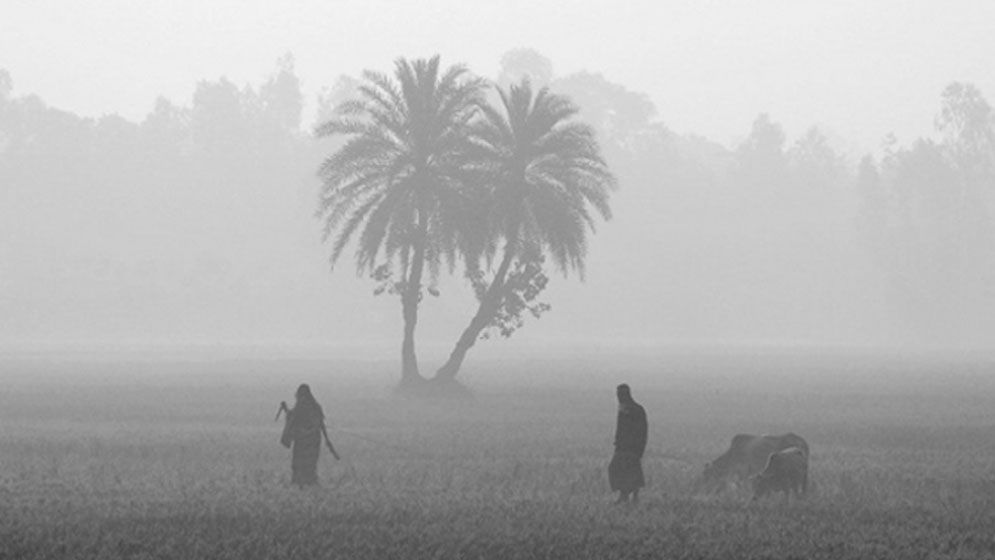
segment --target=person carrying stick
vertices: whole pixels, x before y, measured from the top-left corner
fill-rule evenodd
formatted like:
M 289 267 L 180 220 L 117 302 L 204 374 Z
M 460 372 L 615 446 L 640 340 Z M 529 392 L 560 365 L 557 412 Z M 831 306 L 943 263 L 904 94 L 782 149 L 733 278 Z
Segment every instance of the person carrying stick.
M 281 402 L 277 415 L 278 420 L 281 413 L 285 413 L 285 422 L 280 444 L 292 449 L 292 475 L 291 482 L 299 487 L 318 484 L 317 473 L 317 465 L 322 436 L 332 456 L 338 461 L 340 458 L 328 436 L 322 409 L 313 396 L 308 384 L 301 384 L 295 393 L 296 400 L 294 408 L 288 408 L 286 402 Z

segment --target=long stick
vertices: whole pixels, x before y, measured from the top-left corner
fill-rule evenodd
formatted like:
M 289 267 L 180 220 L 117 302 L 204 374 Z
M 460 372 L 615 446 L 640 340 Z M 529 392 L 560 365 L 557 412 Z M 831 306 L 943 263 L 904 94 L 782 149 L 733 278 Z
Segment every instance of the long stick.
M 285 401 L 281 401 L 279 408 L 274 421 L 278 421 L 281 413 L 285 412 L 289 412 L 288 409 L 287 405 Z

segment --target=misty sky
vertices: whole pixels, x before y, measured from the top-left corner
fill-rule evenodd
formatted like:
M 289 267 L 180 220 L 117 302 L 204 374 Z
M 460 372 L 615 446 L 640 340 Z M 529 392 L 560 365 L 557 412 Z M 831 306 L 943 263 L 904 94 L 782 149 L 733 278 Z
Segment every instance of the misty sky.
M 814 123 L 823 126 L 859 151 L 875 150 L 886 133 L 894 132 L 903 143 L 931 132 L 939 93 L 951 80 L 973 82 L 984 92 L 995 92 L 990 54 L 995 51 L 995 3 L 988 1 L 778 1 L 744 2 L 675 1 L 583 2 L 546 1 L 474 2 L 434 0 L 420 2 L 303 0 L 290 4 L 252 0 L 142 2 L 111 0 L 83 3 L 67 0 L 5 0 L 0 8 L 0 66 L 12 73 L 16 95 L 35 93 L 54 106 L 92 117 L 112 112 L 140 121 L 160 94 L 186 105 L 198 80 L 225 76 L 239 84 L 259 81 L 282 53 L 293 52 L 308 100 L 322 87 L 331 85 L 340 74 L 356 75 L 364 68 L 387 69 L 397 56 L 418 57 L 441 53 L 448 62 L 463 61 L 481 75 L 495 76 L 501 55 L 514 47 L 532 47 L 552 59 L 558 76 L 584 69 L 651 96 L 663 122 L 680 133 L 694 132 L 726 145 L 743 138 L 757 113 L 769 112 L 793 139 Z

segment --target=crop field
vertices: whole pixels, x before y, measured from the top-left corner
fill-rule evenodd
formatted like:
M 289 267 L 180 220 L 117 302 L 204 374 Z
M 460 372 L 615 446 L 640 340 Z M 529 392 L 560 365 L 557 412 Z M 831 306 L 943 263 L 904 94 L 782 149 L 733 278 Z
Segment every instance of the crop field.
M 0 559 L 95 558 L 565 558 L 987 558 L 995 556 L 995 362 L 972 357 L 888 356 L 854 353 L 754 353 L 744 350 L 724 353 L 667 353 L 580 359 L 524 359 L 467 364 L 466 381 L 476 394 L 471 400 L 410 401 L 389 395 L 395 362 L 332 360 L 180 360 L 9 358 L 0 364 Z M 810 444 L 812 491 L 805 499 L 775 497 L 751 503 L 749 490 L 732 488 L 714 496 L 691 491 L 705 463 L 722 453 L 737 432 L 780 433 L 788 430 L 804 436 Z M 323 452 L 319 465 L 320 487 L 301 490 L 289 486 L 290 452 L 280 446 L 276 409 L 302 381 L 309 383 L 325 410 L 341 462 Z M 613 506 L 606 479 L 615 419 L 614 384 L 627 381 L 650 418 L 650 441 L 644 461 L 648 484 L 636 506 Z

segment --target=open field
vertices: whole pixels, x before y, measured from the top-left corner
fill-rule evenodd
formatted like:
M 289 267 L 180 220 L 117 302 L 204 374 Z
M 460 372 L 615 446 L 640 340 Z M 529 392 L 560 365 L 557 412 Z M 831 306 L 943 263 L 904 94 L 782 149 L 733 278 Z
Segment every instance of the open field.
M 979 359 L 807 352 L 765 354 L 742 351 L 720 354 L 695 353 L 472 364 L 466 373 L 478 396 L 469 402 L 409 402 L 388 397 L 386 389 L 396 366 L 393 362 L 274 360 L 117 361 L 22 358 L 0 362 L 5 388 L 0 394 L 0 558 L 902 558 L 993 558 L 995 550 L 995 364 Z M 749 492 L 696 496 L 689 489 L 704 463 L 722 452 L 735 432 L 788 432 L 803 434 L 811 445 L 812 496 L 804 500 L 749 502 Z M 328 415 L 341 463 L 323 454 L 319 468 L 322 488 L 300 491 L 289 487 L 289 452 L 278 444 L 280 425 L 272 422 L 277 406 L 301 382 L 309 382 Z M 650 442 L 644 463 L 649 485 L 637 507 L 612 507 L 606 477 L 615 417 L 614 384 L 628 381 L 650 417 Z

